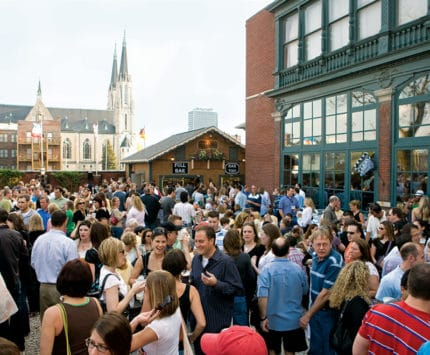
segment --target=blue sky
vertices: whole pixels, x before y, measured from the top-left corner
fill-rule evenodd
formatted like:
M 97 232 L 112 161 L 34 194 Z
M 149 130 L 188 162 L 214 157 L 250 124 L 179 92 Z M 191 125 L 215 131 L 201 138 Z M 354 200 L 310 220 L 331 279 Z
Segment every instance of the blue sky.
M 78 107 L 104 109 L 107 103 L 107 92 L 110 76 L 115 42 L 120 53 L 124 29 L 126 30 L 129 72 L 132 76 L 136 116 L 136 130 L 145 126 L 148 146 L 170 135 L 187 130 L 187 112 L 196 107 L 212 107 L 219 115 L 219 127 L 230 134 L 241 133 L 233 127 L 245 121 L 245 21 L 271 2 L 264 0 L 58 0 L 21 1 L 9 0 L 0 0 L 0 41 L 1 45 L 0 76 L 0 104 L 33 105 L 36 99 L 37 84 L 40 77 L 44 104 L 48 106 L 59 107 Z

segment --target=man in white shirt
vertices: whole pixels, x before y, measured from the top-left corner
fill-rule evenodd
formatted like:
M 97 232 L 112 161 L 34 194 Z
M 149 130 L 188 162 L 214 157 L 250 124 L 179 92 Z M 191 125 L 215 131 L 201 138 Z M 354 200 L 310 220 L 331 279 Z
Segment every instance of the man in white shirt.
M 374 239 L 377 235 L 377 231 L 379 226 L 382 222 L 386 220 L 386 216 L 385 212 L 378 203 L 374 203 L 370 208 L 370 215 L 367 221 L 366 237 L 366 241 L 369 242 L 370 239 Z

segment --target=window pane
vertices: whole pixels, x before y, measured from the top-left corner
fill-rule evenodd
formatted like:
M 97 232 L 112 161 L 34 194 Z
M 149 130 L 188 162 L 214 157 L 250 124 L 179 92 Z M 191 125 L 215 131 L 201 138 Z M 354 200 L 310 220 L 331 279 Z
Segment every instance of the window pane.
M 334 134 L 336 130 L 335 124 L 335 120 L 334 117 L 328 117 L 326 121 L 326 134 Z
M 326 113 L 329 115 L 334 114 L 336 111 L 336 97 L 334 96 L 332 97 L 328 97 L 326 100 Z
M 312 32 L 320 28 L 321 26 L 321 20 L 322 14 L 321 9 L 321 5 L 320 1 L 317 1 L 305 9 L 305 34 L 307 34 Z
M 337 116 L 337 132 L 340 133 L 345 133 L 347 130 L 347 116 L 346 114 L 342 114 Z
M 329 26 L 330 46 L 330 50 L 333 51 L 347 45 L 349 40 L 349 17 L 345 17 L 345 18 L 333 23 Z
M 352 136 L 352 141 L 357 142 L 359 142 L 363 140 L 363 133 L 361 132 L 357 133 L 353 133 Z
M 400 99 L 422 95 L 425 95 L 430 94 L 430 75 L 426 75 L 410 83 L 404 88 L 399 96 Z
M 366 110 L 364 113 L 364 130 L 376 130 L 376 110 L 374 109 L 372 110 Z
M 415 103 L 404 105 L 399 105 L 399 138 L 404 138 L 418 136 L 430 136 L 430 103 L 421 101 Z
M 343 0 L 345 1 L 333 0 L 329 0 L 329 22 L 331 22 L 344 16 L 348 14 L 349 10 L 349 1 Z
M 352 132 L 362 131 L 363 129 L 363 121 L 362 112 L 353 112 L 352 115 L 352 120 L 351 124 L 352 128 Z
M 414 150 L 401 150 L 397 151 L 397 159 L 396 163 L 397 169 L 396 191 L 398 200 L 403 200 L 408 199 L 410 195 L 414 193 L 419 189 L 426 191 L 426 183 L 428 176 L 428 149 L 416 149 Z
M 314 137 L 315 136 L 321 136 L 322 132 L 321 123 L 321 118 L 317 118 L 319 119 L 314 119 L 313 126 Z
M 411 21 L 427 15 L 427 0 L 398 0 L 398 26 Z
M 295 14 L 290 16 L 286 19 L 285 26 L 285 42 L 289 42 L 292 40 L 297 39 L 298 35 L 298 15 L 297 13 Z
M 312 102 L 307 102 L 305 103 L 304 104 L 304 118 L 311 118 L 313 113 L 312 106 Z
M 312 136 L 312 120 L 305 120 L 304 123 L 304 137 L 307 137 Z
M 357 7 L 360 8 L 375 1 L 376 0 L 357 0 Z
M 285 50 L 284 59 L 285 61 L 284 66 L 287 67 L 291 67 L 297 64 L 298 62 L 298 41 L 294 41 L 285 46 Z
M 306 60 L 310 60 L 317 57 L 321 54 L 321 31 L 318 31 L 314 33 L 305 37 L 306 45 Z
M 375 3 L 368 6 L 364 8 L 359 11 L 359 39 L 363 39 L 376 34 L 379 33 L 381 26 L 381 5 L 380 1 L 375 2 Z

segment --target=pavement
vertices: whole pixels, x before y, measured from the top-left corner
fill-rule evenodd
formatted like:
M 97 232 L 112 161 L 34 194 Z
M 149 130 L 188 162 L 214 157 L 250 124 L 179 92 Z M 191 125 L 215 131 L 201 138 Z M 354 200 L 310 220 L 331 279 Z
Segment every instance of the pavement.
M 30 333 L 25 339 L 25 354 L 28 355 L 35 355 L 39 354 L 40 334 L 40 320 L 39 313 L 38 313 L 31 317 L 30 318 Z

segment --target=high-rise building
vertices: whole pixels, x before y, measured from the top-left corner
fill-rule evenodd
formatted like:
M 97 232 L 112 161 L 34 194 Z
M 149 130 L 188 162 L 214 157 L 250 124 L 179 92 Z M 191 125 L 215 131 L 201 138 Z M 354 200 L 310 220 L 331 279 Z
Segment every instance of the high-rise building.
M 188 113 L 188 131 L 213 126 L 218 127 L 218 114 L 211 108 L 196 108 Z

